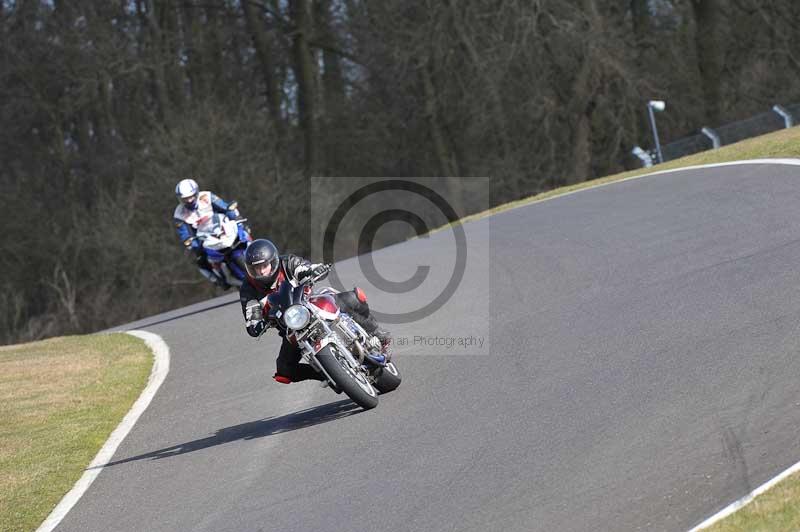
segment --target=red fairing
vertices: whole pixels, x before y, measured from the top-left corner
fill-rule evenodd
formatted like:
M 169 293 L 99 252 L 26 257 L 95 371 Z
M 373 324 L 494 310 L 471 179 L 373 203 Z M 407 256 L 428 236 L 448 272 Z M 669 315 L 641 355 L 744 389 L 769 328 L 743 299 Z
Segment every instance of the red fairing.
M 329 313 L 334 314 L 339 310 L 334 298 L 335 297 L 326 294 L 322 295 L 314 296 L 309 299 L 309 303 L 324 311 Z
M 365 293 L 364 292 L 360 287 L 356 287 L 355 290 L 356 295 L 358 300 L 362 303 L 366 303 L 367 302 L 367 298 Z

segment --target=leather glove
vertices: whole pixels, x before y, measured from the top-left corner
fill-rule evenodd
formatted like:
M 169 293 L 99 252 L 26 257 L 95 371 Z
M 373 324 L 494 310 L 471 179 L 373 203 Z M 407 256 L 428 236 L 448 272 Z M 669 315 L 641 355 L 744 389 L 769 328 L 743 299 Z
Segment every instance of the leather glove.
M 245 318 L 248 322 L 262 320 L 263 318 L 263 309 L 259 301 L 254 299 L 247 301 L 245 309 Z
M 255 337 L 259 337 L 269 326 L 267 322 L 263 320 L 258 321 L 250 322 L 247 327 L 247 331 L 250 336 Z
M 231 201 L 228 205 L 226 215 L 231 220 L 237 219 L 240 215 L 238 208 L 238 201 Z
M 268 327 L 268 323 L 263 320 L 263 310 L 258 300 L 251 300 L 247 302 L 245 309 L 245 317 L 247 321 L 247 331 L 251 336 L 256 337 L 260 336 Z
M 255 331 L 257 335 L 261 335 L 267 328 L 267 322 L 266 322 L 262 320 L 257 322 L 256 322 L 254 326 L 253 327 L 254 333 Z
M 308 276 L 321 279 L 325 277 L 323 274 L 327 274 L 330 270 L 330 266 L 325 264 L 317 264 L 312 266 L 309 271 Z

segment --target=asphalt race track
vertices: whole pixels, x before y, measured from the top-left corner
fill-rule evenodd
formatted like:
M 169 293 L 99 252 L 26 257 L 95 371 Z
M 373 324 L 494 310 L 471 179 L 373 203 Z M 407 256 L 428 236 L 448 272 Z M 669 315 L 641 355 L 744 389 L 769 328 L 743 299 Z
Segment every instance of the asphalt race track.
M 623 182 L 512 210 L 465 225 L 468 248 L 467 270 L 456 294 L 444 307 L 417 323 L 393 325 L 403 385 L 365 413 L 344 397 L 312 383 L 280 385 L 271 380 L 279 342 L 275 333 L 257 342 L 245 334 L 235 294 L 131 324 L 162 336 L 171 348 L 171 371 L 154 400 L 92 486 L 56 530 L 61 531 L 370 531 L 687 530 L 800 459 L 800 166 L 736 165 L 678 172 Z M 431 264 L 431 289 L 401 297 L 373 290 L 369 301 L 377 310 L 415 309 L 451 277 L 453 233 L 443 231 L 374 253 L 377 269 L 389 279 L 404 280 L 421 264 Z M 356 260 L 337 265 L 340 278 L 357 282 L 361 273 Z

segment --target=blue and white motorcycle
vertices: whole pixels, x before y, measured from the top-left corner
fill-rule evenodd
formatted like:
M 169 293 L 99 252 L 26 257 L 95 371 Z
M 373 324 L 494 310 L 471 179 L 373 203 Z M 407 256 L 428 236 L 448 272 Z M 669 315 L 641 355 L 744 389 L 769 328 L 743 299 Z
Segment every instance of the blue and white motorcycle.
M 244 282 L 246 275 L 244 256 L 246 248 L 252 238 L 245 223 L 247 220 L 243 218 L 235 219 L 229 219 L 225 214 L 216 213 L 199 223 L 195 236 L 201 241 L 209 263 L 214 271 L 230 285 L 238 287 Z

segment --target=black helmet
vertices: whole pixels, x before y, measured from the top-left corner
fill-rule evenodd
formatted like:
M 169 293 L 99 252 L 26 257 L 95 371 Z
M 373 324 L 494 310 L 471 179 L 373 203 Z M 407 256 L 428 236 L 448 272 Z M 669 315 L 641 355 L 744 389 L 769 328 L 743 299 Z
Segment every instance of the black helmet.
M 271 241 L 264 239 L 256 239 L 249 244 L 245 253 L 245 264 L 248 275 L 255 280 L 264 284 L 268 287 L 272 286 L 278 274 L 280 263 L 280 259 L 278 249 Z

